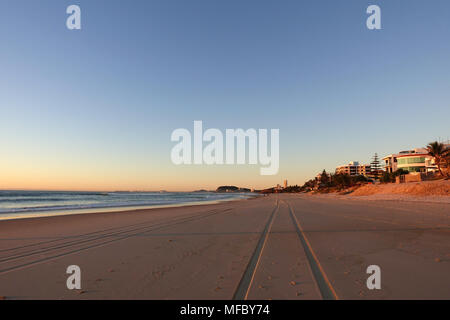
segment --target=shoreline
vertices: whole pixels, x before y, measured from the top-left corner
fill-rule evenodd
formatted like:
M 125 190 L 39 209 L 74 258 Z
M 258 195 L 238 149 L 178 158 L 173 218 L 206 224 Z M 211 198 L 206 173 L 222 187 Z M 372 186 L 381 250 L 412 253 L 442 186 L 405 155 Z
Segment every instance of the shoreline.
M 244 200 L 254 199 L 259 197 L 262 195 L 254 195 L 247 198 L 215 199 L 217 200 L 203 201 L 197 201 L 177 203 L 172 204 L 152 205 L 126 206 L 101 207 L 77 209 L 62 209 L 27 212 L 0 213 L 0 222 L 4 221 L 28 219 L 37 218 L 65 216 L 80 215 L 90 214 L 109 213 L 132 212 L 144 210 L 160 209 L 171 208 L 192 207 L 225 203 Z

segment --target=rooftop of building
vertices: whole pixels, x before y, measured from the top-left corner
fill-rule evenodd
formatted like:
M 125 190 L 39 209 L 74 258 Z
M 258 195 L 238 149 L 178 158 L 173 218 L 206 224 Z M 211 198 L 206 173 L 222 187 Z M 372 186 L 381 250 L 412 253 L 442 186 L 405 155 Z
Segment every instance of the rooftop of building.
M 426 148 L 416 148 L 409 150 L 401 151 L 396 154 L 390 154 L 382 158 L 382 160 L 385 160 L 394 157 L 402 157 L 411 156 L 428 155 L 428 152 Z
M 370 164 L 361 164 L 357 161 L 350 161 L 348 164 L 344 165 L 337 166 L 337 168 L 341 168 L 350 166 L 363 167 L 370 167 Z

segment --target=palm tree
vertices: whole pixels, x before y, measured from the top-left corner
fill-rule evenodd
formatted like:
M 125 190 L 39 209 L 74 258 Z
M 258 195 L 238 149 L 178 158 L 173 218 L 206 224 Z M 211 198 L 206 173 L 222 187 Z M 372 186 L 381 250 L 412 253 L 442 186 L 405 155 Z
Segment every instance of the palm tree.
M 447 178 L 449 178 L 450 176 L 450 147 L 448 144 L 445 149 L 443 155 L 443 160 L 444 160 L 447 173 Z
M 446 155 L 447 151 L 443 143 L 441 143 L 437 141 L 428 144 L 426 148 L 428 152 L 428 154 L 434 158 L 439 171 L 442 177 L 444 175 L 441 169 L 441 162 L 445 155 Z

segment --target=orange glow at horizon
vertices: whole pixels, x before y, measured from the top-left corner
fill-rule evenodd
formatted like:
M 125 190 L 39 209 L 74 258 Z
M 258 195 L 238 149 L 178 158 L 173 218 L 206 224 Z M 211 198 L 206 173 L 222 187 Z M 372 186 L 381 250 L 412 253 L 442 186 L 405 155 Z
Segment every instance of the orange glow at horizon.
M 84 170 L 80 168 L 71 170 L 60 168 L 52 170 L 27 166 L 22 166 L 20 170 L 0 170 L 0 190 L 54 190 L 77 191 L 157 191 L 161 190 L 172 191 L 190 191 L 202 189 L 214 190 L 221 185 L 235 185 L 241 187 L 260 189 L 271 187 L 282 182 L 282 176 L 259 176 L 257 167 L 253 168 L 226 167 L 216 168 L 186 167 L 174 167 L 169 170 L 148 170 L 143 172 L 135 170 Z

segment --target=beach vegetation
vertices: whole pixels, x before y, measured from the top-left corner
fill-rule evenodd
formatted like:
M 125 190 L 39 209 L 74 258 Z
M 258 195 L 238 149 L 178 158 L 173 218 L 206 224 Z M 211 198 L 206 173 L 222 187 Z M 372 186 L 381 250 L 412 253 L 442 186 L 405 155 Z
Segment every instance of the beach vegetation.
M 396 182 L 396 178 L 397 176 L 409 174 L 409 171 L 408 171 L 401 168 L 396 171 L 392 173 L 388 172 L 383 172 L 383 174 L 380 179 L 380 182 L 383 183 L 394 183 Z
M 449 159 L 450 155 L 450 149 L 446 147 L 443 143 L 436 141 L 429 143 L 426 148 L 428 152 L 429 155 L 433 157 L 436 165 L 440 174 L 442 177 L 446 176 L 448 179 L 450 176 L 447 169 L 445 175 L 443 171 L 442 167 L 448 168 Z
M 371 175 L 376 179 L 378 179 L 380 175 L 381 170 L 381 166 L 379 158 L 377 153 L 375 153 L 372 159 L 371 166 Z

